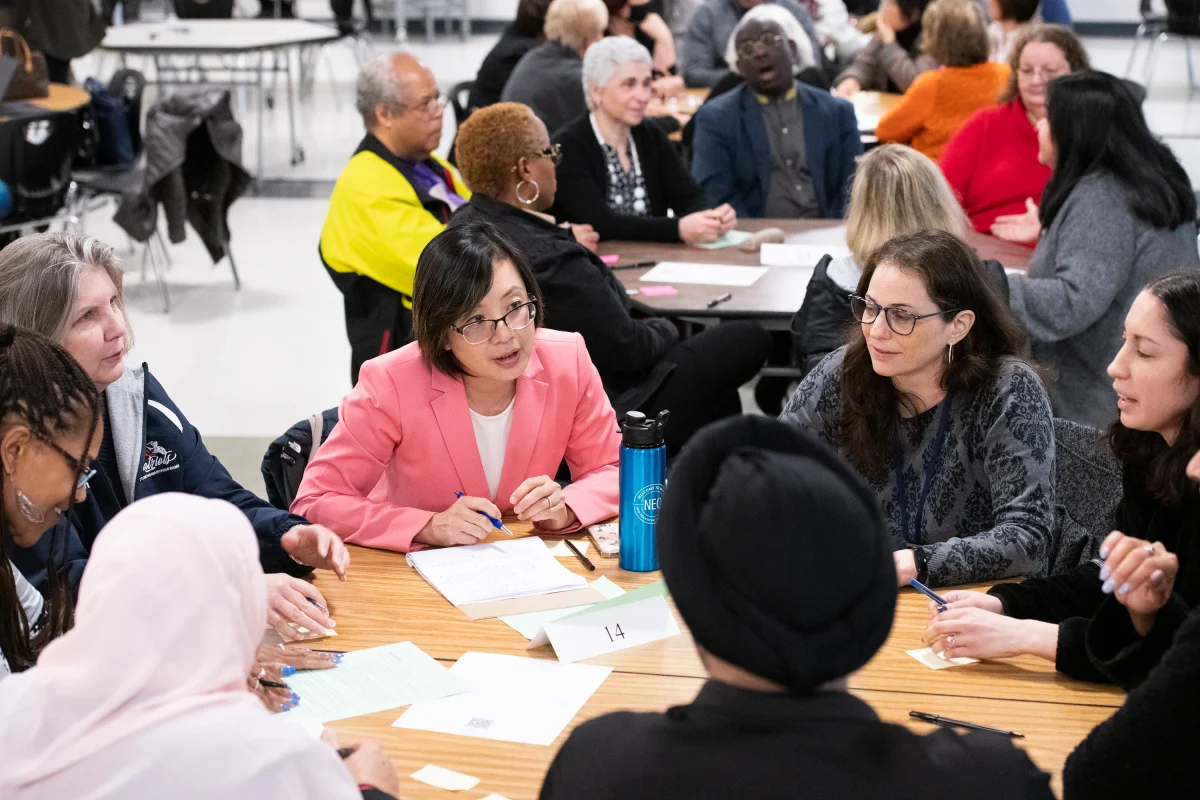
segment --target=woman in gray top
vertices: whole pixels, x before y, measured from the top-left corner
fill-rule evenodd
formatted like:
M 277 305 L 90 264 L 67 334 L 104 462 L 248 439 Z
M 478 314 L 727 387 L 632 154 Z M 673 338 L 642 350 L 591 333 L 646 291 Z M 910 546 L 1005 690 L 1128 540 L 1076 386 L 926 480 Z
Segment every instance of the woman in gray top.
M 85 496 L 88 481 L 96 472 L 89 467 L 100 449 L 99 395 L 92 380 L 64 349 L 34 332 L 8 325 L 0 327 L 0 497 L 0 664 L 0 677 L 31 668 L 44 645 L 70 628 L 72 603 L 65 575 L 51 563 L 44 598 L 23 577 L 17 568 L 1 554 L 13 547 L 32 547 L 57 522 L 58 518 Z M 58 553 L 64 543 L 52 542 L 51 552 Z
M 1057 416 L 1101 428 L 1115 419 L 1116 397 L 1105 369 L 1120 348 L 1124 318 L 1141 288 L 1156 278 L 1180 268 L 1200 266 L 1197 249 L 1196 202 L 1186 173 L 1168 148 L 1150 133 L 1136 99 L 1123 81 L 1104 73 L 1082 72 L 1058 78 L 1048 86 L 1047 117 L 1038 123 L 1039 160 L 1054 170 L 1038 209 L 1030 199 L 1028 214 L 998 218 L 993 232 L 1009 240 L 1038 242 L 1028 273 L 1009 275 L 1010 305 L 1033 338 L 1032 358 L 1058 372 L 1050 390 Z
M 851 333 L 849 343 L 826 357 L 803 381 L 780 416 L 832 444 L 860 471 L 877 495 L 893 537 L 899 586 L 914 578 L 938 586 L 1041 573 L 1050 547 L 1054 518 L 1054 437 L 1050 401 L 1036 373 L 1018 357 L 1025 343 L 1022 331 L 986 278 L 983 266 L 970 247 L 949 233 L 929 230 L 891 239 L 869 257 L 851 301 L 853 315 L 862 325 Z

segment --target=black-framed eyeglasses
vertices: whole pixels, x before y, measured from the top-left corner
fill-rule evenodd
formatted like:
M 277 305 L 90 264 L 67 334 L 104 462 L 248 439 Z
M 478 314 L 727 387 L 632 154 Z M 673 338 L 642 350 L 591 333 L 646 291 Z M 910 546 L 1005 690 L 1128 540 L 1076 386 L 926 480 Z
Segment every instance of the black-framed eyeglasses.
M 90 480 L 97 474 L 97 470 L 90 467 L 89 462 L 78 459 L 51 439 L 38 435 L 37 438 L 60 454 L 66 461 L 68 465 L 77 476 L 75 487 L 77 490 L 86 488 Z
M 894 333 L 904 336 L 911 335 L 915 329 L 916 324 L 922 320 L 947 314 L 957 313 L 960 309 L 950 309 L 922 315 L 916 315 L 906 310 L 878 305 L 873 301 L 858 295 L 850 295 L 850 306 L 853 317 L 861 324 L 873 324 L 882 312 L 889 327 Z
M 766 32 L 755 39 L 742 42 L 737 48 L 738 55 L 747 59 L 752 58 L 762 53 L 770 52 L 782 48 L 786 37 L 773 32 Z
M 499 319 L 490 319 L 476 320 L 461 326 L 451 326 L 453 330 L 464 337 L 468 344 L 476 345 L 484 343 L 490 340 L 497 330 L 499 323 L 503 322 L 512 331 L 517 331 L 526 328 L 536 320 L 537 300 L 531 300 L 513 308 Z

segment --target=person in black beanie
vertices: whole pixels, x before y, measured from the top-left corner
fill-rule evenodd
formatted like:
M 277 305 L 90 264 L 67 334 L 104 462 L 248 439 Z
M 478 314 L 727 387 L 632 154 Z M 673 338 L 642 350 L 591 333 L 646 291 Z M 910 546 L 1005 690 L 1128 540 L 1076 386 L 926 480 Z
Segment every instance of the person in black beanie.
M 596 718 L 575 729 L 553 761 L 542 787 L 541 800 L 773 798 L 800 795 L 831 800 L 854 797 L 925 798 L 932 787 L 957 787 L 973 798 L 1052 798 L 1048 778 L 1008 738 L 986 733 L 959 734 L 943 728 L 924 737 L 880 720 L 869 706 L 846 691 L 845 677 L 867 663 L 890 634 L 896 600 L 892 544 L 874 495 L 848 464 L 815 438 L 787 424 L 761 417 L 744 416 L 715 423 L 696 434 L 676 461 L 660 512 L 657 540 L 663 573 L 677 608 L 690 629 L 710 678 L 693 702 L 662 714 L 619 712 Z

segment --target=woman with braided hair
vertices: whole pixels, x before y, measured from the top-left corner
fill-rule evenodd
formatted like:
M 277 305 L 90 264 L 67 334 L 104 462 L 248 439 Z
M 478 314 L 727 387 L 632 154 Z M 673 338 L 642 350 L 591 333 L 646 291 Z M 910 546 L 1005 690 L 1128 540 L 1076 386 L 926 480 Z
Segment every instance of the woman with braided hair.
M 227 500 L 243 511 L 255 531 L 268 588 L 268 623 L 287 639 L 303 638 L 298 628 L 326 635 L 334 626 L 323 597 L 311 584 L 299 579 L 316 568 L 331 569 L 344 581 L 350 557 L 340 539 L 327 528 L 277 508 L 242 487 L 207 449 L 201 436 L 145 365 L 127 365 L 124 358 L 133 341 L 124 308 L 121 266 L 111 247 L 90 236 L 67 233 L 44 233 L 23 237 L 0 250 L 0 324 L 13 324 L 34 330 L 63 346 L 90 377 L 100 394 L 104 433 L 92 487 L 71 514 L 67 558 L 82 563 L 104 526 L 122 509 L 137 500 L 170 491 Z M 45 541 L 33 551 L 15 552 L 10 556 L 33 586 L 43 586 L 47 546 Z
M 32 547 L 63 513 L 85 497 L 88 481 L 95 473 L 89 466 L 98 454 L 101 439 L 98 391 L 89 376 L 64 349 L 36 333 L 8 325 L 0 328 L 0 494 L 0 549 L 9 553 L 11 546 Z M 0 557 L 0 680 L 11 672 L 21 672 L 33 666 L 41 647 L 70 628 L 72 615 L 71 596 L 61 564 L 52 557 L 62 549 L 59 542 L 51 542 L 45 596 L 29 584 L 7 557 Z

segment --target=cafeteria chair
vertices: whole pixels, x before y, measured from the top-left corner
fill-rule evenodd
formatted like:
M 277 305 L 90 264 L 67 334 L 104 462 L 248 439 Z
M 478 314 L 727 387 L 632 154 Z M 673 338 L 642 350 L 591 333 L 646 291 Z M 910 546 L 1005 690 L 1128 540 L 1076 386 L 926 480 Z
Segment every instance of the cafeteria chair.
M 465 41 L 470 35 L 470 18 L 467 0 L 419 0 L 418 6 L 423 10 L 426 43 L 434 42 L 435 16 L 443 17 L 445 32 L 449 35 L 451 27 L 451 19 L 456 16 L 459 21 L 459 37 Z
M 1125 72 L 1125 78 L 1131 74 L 1142 39 L 1149 39 L 1149 44 L 1145 60 L 1142 83 L 1148 91 L 1156 65 L 1157 45 L 1177 38 L 1183 42 L 1188 74 L 1189 95 L 1200 89 L 1193 61 L 1190 45 L 1191 39 L 1200 38 L 1200 0 L 1165 0 L 1166 14 L 1156 13 L 1153 7 L 1153 0 L 1140 0 L 1139 9 L 1142 21 L 1137 28 Z
M 12 203 L 9 212 L 0 222 L 0 234 L 4 243 L 26 232 L 58 223 L 68 230 L 76 227 L 77 219 L 75 213 L 77 189 L 71 179 L 71 167 L 75 153 L 77 122 L 71 112 L 44 112 L 39 114 L 9 118 L 0 124 L 0 179 L 9 185 Z

